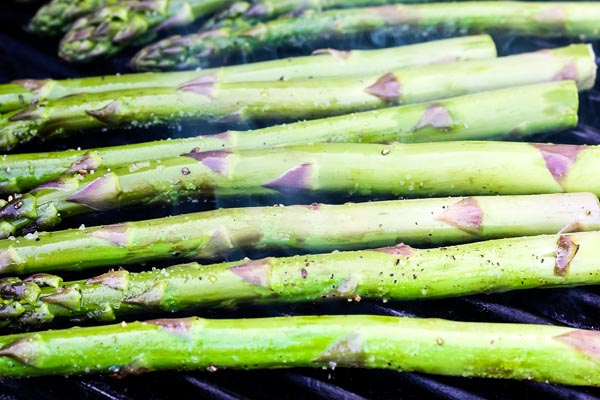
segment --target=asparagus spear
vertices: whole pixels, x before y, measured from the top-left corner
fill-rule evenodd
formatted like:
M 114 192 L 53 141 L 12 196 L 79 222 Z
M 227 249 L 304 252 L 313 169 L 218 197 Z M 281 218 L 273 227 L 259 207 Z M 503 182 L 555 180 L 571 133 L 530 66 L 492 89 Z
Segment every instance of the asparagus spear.
M 494 240 L 457 246 L 418 250 L 403 244 L 379 249 L 278 258 L 272 257 L 253 261 L 247 260 L 213 265 L 187 264 L 133 274 L 123 269 L 106 273 L 86 280 L 63 282 L 59 275 L 37 274 L 24 279 L 5 278 L 0 285 L 1 304 L 0 322 L 17 328 L 51 322 L 56 318 L 65 318 L 77 322 L 84 320 L 112 321 L 130 314 L 154 311 L 175 312 L 197 307 L 220 307 L 243 303 L 264 304 L 312 301 L 376 299 L 407 300 L 437 298 L 525 289 L 599 284 L 600 280 L 597 252 L 600 247 L 600 232 L 585 232 L 573 234 L 549 235 Z
M 297 0 L 279 0 L 275 1 L 263 0 L 256 0 L 254 1 L 236 1 L 220 13 L 219 12 L 201 26 L 204 31 L 225 27 L 236 30 L 244 28 L 248 28 L 259 21 L 269 20 L 279 17 L 297 17 L 309 11 L 320 11 L 335 8 L 347 8 L 371 6 L 413 2 L 421 2 L 417 0 L 335 0 L 310 0 L 298 2 Z
M 306 316 L 251 319 L 164 319 L 96 327 L 78 328 L 21 334 L 0 337 L 0 377 L 108 373 L 122 375 L 169 369 L 205 369 L 215 371 L 219 368 L 252 369 L 261 368 L 322 367 L 326 368 L 349 367 L 391 369 L 473 377 L 524 379 L 572 385 L 599 385 L 600 364 L 597 360 L 598 332 L 564 327 L 520 324 L 456 322 L 439 319 L 423 319 L 365 315 L 343 316 Z
M 580 91 L 592 87 L 595 78 L 596 66 L 590 47 L 586 45 L 574 45 L 563 48 L 495 59 L 407 68 L 384 74 L 374 74 L 336 78 L 310 79 L 287 81 L 223 83 L 214 75 L 185 83 L 177 88 L 151 88 L 73 96 L 6 114 L 0 123 L 0 148 L 9 149 L 21 142 L 25 142 L 37 136 L 41 138 L 63 135 L 86 128 L 112 127 L 133 123 L 144 126 L 157 123 L 199 118 L 210 121 L 235 122 L 272 118 L 296 120 L 306 118 L 310 119 L 372 109 L 388 107 L 394 104 L 407 104 L 520 85 L 559 80 L 576 80 Z
M 99 57 L 112 55 L 133 44 L 147 43 L 153 39 L 159 31 L 174 27 L 188 25 L 198 19 L 209 15 L 226 7 L 232 0 L 151 0 L 133 1 L 120 2 L 102 7 L 90 14 L 82 17 L 75 21 L 60 43 L 59 55 L 69 61 L 91 61 Z
M 600 168 L 600 146 L 556 145 L 501 142 L 447 142 L 443 143 L 381 145 L 375 144 L 324 144 L 308 146 L 282 147 L 275 152 L 267 150 L 223 151 L 194 152 L 178 157 L 122 166 L 108 171 L 102 170 L 83 176 L 69 176 L 41 185 L 27 194 L 12 200 L 0 210 L 0 230 L 4 237 L 16 233 L 50 228 L 69 216 L 113 209 L 119 207 L 157 203 L 173 203 L 203 196 L 276 195 L 293 196 L 294 201 L 312 200 L 323 194 L 390 196 L 525 194 L 572 192 L 591 192 L 600 196 L 600 185 L 589 175 Z
M 432 102 L 388 108 L 360 113 L 265 128 L 247 132 L 229 131 L 223 134 L 128 145 L 89 150 L 75 150 L 29 154 L 16 154 L 0 157 L 0 193 L 20 193 L 65 174 L 72 174 L 82 171 L 86 172 L 100 168 L 114 168 L 119 165 L 177 156 L 195 149 L 204 151 L 230 149 L 271 148 L 277 146 L 326 142 L 425 142 L 503 138 L 525 138 L 532 134 L 570 128 L 577 124 L 577 109 L 578 101 L 576 85 L 570 80 L 484 92 Z M 452 124 L 438 123 L 427 124 L 428 117 L 450 116 L 447 121 Z
M 307 10 L 313 10 L 320 11 L 337 8 L 353 8 L 404 3 L 424 3 L 424 0 L 306 0 L 299 2 L 296 0 L 252 0 L 247 2 L 248 6 L 244 7 L 240 5 L 237 5 L 238 14 L 241 11 L 239 15 L 248 18 L 263 20 L 272 19 L 287 14 L 291 16 L 297 16 Z M 238 15 L 234 13 L 234 17 Z
M 36 33 L 51 36 L 56 36 L 66 31 L 76 19 L 89 13 L 103 6 L 119 3 L 122 0 L 53 0 L 40 8 L 30 22 L 28 26 L 28 30 Z
M 328 11 L 295 18 L 281 19 L 239 30 L 224 28 L 215 31 L 183 36 L 176 36 L 159 41 L 139 51 L 132 61 L 134 67 L 142 69 L 172 69 L 178 67 L 192 68 L 198 66 L 205 67 L 240 54 L 247 56 L 267 48 L 271 49 L 308 46 L 317 42 L 385 28 L 402 32 L 417 31 L 427 34 L 440 29 L 462 32 L 491 32 L 506 31 L 522 35 L 553 36 L 567 36 L 591 39 L 600 38 L 600 4 L 593 2 L 564 3 L 556 2 L 535 2 L 485 1 L 483 2 L 433 3 L 419 5 L 401 5 Z
M 215 260 L 233 249 L 269 249 L 286 247 L 311 251 L 341 250 L 393 245 L 400 241 L 413 244 L 448 244 L 495 238 L 533 235 L 563 231 L 583 231 L 600 229 L 600 210 L 595 195 L 589 193 L 517 196 L 426 199 L 335 205 L 314 204 L 310 206 L 266 207 L 223 209 L 158 219 L 105 226 L 30 235 L 25 238 L 0 241 L 0 274 L 25 274 L 66 269 L 72 270 L 103 266 L 122 265 L 175 257 L 191 257 Z
M 318 55 L 224 67 L 217 69 L 183 72 L 130 74 L 61 80 L 42 80 L 26 79 L 7 84 L 0 85 L 0 114 L 28 105 L 81 93 L 94 93 L 126 89 L 136 89 L 148 87 L 177 87 L 187 82 L 206 76 L 218 75 L 221 82 L 234 82 L 276 80 L 283 76 L 289 79 L 316 76 L 337 76 L 384 72 L 397 68 L 445 62 L 493 58 L 497 56 L 493 40 L 487 35 L 474 36 L 442 40 L 377 50 L 354 50 L 346 52 L 332 51 L 317 51 Z

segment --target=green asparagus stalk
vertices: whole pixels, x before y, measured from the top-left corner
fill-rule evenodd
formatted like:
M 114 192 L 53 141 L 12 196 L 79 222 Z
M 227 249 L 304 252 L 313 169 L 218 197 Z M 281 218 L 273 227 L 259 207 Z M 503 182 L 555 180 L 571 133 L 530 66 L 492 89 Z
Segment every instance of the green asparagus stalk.
M 536 2 L 485 1 L 481 2 L 437 3 L 387 6 L 341 10 L 333 10 L 295 18 L 280 19 L 239 30 L 224 28 L 210 32 L 167 38 L 142 49 L 132 60 L 133 67 L 144 69 L 162 69 L 205 67 L 240 54 L 249 55 L 267 49 L 288 48 L 292 46 L 304 47 L 323 40 L 350 36 L 379 29 L 412 30 L 426 34 L 441 29 L 461 32 L 510 32 L 522 35 L 551 36 L 567 36 L 585 39 L 594 39 L 600 37 L 600 4 L 596 2 Z
M 91 61 L 102 56 L 106 57 L 119 52 L 126 47 L 135 44 L 147 43 L 154 39 L 159 31 L 168 28 L 188 25 L 200 18 L 207 16 L 224 8 L 231 3 L 231 0 L 132 0 L 120 2 L 102 7 L 87 15 L 77 19 L 62 40 L 59 49 L 59 55 L 69 61 Z
M 473 36 L 434 41 L 417 44 L 377 50 L 354 50 L 346 52 L 334 51 L 317 51 L 318 55 L 223 67 L 217 69 L 182 72 L 160 73 L 130 74 L 60 80 L 44 80 L 26 79 L 7 84 L 0 85 L 0 113 L 11 111 L 25 106 L 80 93 L 94 93 L 127 89 L 136 89 L 150 87 L 168 87 L 175 88 L 192 80 L 207 76 L 217 75 L 221 82 L 267 81 L 278 79 L 282 76 L 291 79 L 312 77 L 339 76 L 384 72 L 405 67 L 438 63 L 493 58 L 497 56 L 494 43 L 488 35 Z
M 28 31 L 49 36 L 56 36 L 66 31 L 76 19 L 89 13 L 103 6 L 119 3 L 122 0 L 53 0 L 40 8 L 30 22 L 28 26 Z
M 48 229 L 69 216 L 136 205 L 175 203 L 204 196 L 274 195 L 293 196 L 294 201 L 311 201 L 324 194 L 391 196 L 419 196 L 559 193 L 564 192 L 591 192 L 600 196 L 600 184 L 589 175 L 600 168 L 600 146 L 533 144 L 509 142 L 479 142 L 475 141 L 416 144 L 321 144 L 309 146 L 281 147 L 275 152 L 263 149 L 238 151 L 230 150 L 194 152 L 178 157 L 122 166 L 108 171 L 100 169 L 93 174 L 82 176 L 67 176 L 40 186 L 25 195 L 15 198 L 0 210 L 0 229 L 3 236 Z
M 216 29 L 224 27 L 237 29 L 247 28 L 252 24 L 262 21 L 285 17 L 297 17 L 301 15 L 307 15 L 311 12 L 319 12 L 330 9 L 339 8 L 352 8 L 394 4 L 403 3 L 427 3 L 427 0 L 306 0 L 300 2 L 296 0 L 252 0 L 248 1 L 237 1 L 223 11 L 217 14 L 202 25 L 203 31 Z
M 248 6 L 244 7 L 237 5 L 238 12 L 246 8 L 239 16 L 261 20 L 268 20 L 288 14 L 291 16 L 296 16 L 307 10 L 314 10 L 320 12 L 324 10 L 339 8 L 353 8 L 386 5 L 402 3 L 425 3 L 425 0 L 306 0 L 300 2 L 296 0 L 252 0 L 247 2 Z M 233 14 L 235 17 L 239 14 Z
M 215 260 L 227 254 L 230 250 L 288 248 L 315 252 L 395 245 L 399 241 L 412 244 L 449 244 L 496 238 L 533 235 L 563 231 L 577 231 L 600 230 L 600 209 L 595 195 L 589 193 L 517 196 L 453 198 L 406 200 L 338 205 L 314 204 L 310 206 L 264 207 L 223 209 L 151 220 L 96 227 L 30 234 L 24 238 L 0 241 L 0 274 L 25 274 L 65 269 L 76 270 L 102 266 L 123 265 L 176 257 L 190 257 Z
M 475 92 L 557 80 L 576 80 L 581 91 L 590 88 L 595 80 L 596 64 L 588 45 L 573 45 L 563 48 L 496 59 L 424 66 L 401 69 L 383 74 L 374 74 L 336 78 L 305 79 L 288 81 L 223 83 L 215 76 L 193 80 L 176 88 L 152 88 L 78 95 L 34 106 L 6 114 L 0 122 L 0 148 L 9 149 L 34 137 L 45 138 L 68 134 L 82 129 L 112 127 L 133 124 L 145 126 L 158 123 L 195 119 L 240 123 L 252 120 L 273 118 L 295 120 L 316 118 L 387 107 L 397 104 L 408 104 L 451 97 Z
M 279 17 L 297 17 L 307 12 L 320 11 L 335 8 L 347 8 L 373 6 L 412 2 L 421 2 L 424 0 L 352 0 L 348 1 L 344 0 L 311 0 L 298 2 L 297 0 L 279 0 L 275 1 L 261 0 L 253 1 L 236 1 L 227 8 L 214 16 L 202 25 L 202 30 L 206 31 L 225 27 L 236 30 L 244 28 L 248 28 L 259 21 L 269 20 Z
M 124 375 L 170 369 L 182 370 L 231 368 L 238 369 L 311 367 L 331 368 L 348 367 L 388 369 L 460 376 L 530 380 L 572 385 L 599 385 L 600 364 L 597 359 L 598 332 L 564 327 L 520 324 L 456 322 L 439 319 L 423 319 L 365 315 L 343 316 L 307 316 L 252 319 L 163 319 L 105 326 L 46 331 L 0 337 L 0 376 L 5 378 L 47 375 L 68 375 L 90 373 L 106 373 Z
M 21 193 L 65 174 L 85 173 L 100 168 L 114 168 L 119 165 L 137 163 L 160 158 L 175 157 L 195 149 L 202 151 L 232 149 L 272 148 L 287 145 L 333 142 L 379 143 L 392 142 L 428 142 L 501 138 L 522 139 L 539 132 L 550 132 L 574 127 L 577 123 L 578 98 L 576 85 L 570 80 L 484 92 L 432 102 L 388 108 L 360 113 L 265 128 L 247 132 L 231 131 L 221 134 L 87 150 L 6 155 L 0 158 L 0 193 Z
M 291 303 L 314 301 L 375 299 L 380 300 L 408 300 L 438 298 L 526 289 L 600 284 L 600 270 L 597 253 L 600 246 L 600 231 L 569 234 L 547 235 L 493 240 L 456 246 L 419 250 L 403 244 L 379 249 L 251 260 L 209 265 L 193 263 L 137 273 L 131 273 L 123 269 L 106 273 L 86 280 L 63 282 L 62 277 L 43 273 L 24 278 L 5 278 L 0 284 L 0 323 L 16 328 L 42 325 L 55 319 L 112 321 L 133 314 L 153 312 L 174 312 L 203 307 L 223 307 L 246 303 L 258 304 Z

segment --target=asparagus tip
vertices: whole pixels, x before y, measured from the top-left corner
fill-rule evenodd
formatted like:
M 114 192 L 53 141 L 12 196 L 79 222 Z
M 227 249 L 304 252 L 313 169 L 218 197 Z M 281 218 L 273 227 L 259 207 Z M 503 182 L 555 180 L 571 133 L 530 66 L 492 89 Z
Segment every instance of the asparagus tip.
M 144 6 L 145 2 L 136 2 L 135 6 L 113 5 L 103 7 L 88 15 L 79 18 L 69 30 L 60 43 L 59 55 L 67 61 L 87 62 L 102 56 L 108 56 L 116 53 L 137 39 L 147 34 L 151 28 L 149 15 L 158 12 L 154 7 Z
M 223 29 L 217 29 L 199 34 L 183 36 L 172 36 L 147 46 L 143 48 L 135 54 L 131 61 L 131 65 L 134 69 L 142 71 L 163 70 L 186 69 L 210 66 L 210 56 L 218 53 L 218 43 L 214 40 L 227 35 L 227 30 Z

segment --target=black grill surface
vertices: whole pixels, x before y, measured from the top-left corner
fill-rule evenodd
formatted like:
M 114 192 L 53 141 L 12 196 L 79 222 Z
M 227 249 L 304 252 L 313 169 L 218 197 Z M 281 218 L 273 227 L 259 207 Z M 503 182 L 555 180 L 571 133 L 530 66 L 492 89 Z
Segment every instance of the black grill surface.
M 512 399 L 516 397 L 555 399 L 600 399 L 600 389 L 571 387 L 522 381 L 470 379 L 388 371 L 338 369 L 296 369 L 292 370 L 263 371 L 167 372 L 117 378 L 105 376 L 39 378 L 20 380 L 0 380 L 0 400 L 21 399 L 112 399 L 116 400 L 187 399 L 357 399 Z M 389 302 L 367 301 L 348 303 L 306 304 L 269 307 L 245 307 L 217 311 L 199 310 L 173 316 L 195 315 L 214 318 L 251 317 L 310 314 L 369 314 L 447 318 L 452 320 L 551 324 L 593 329 L 600 328 L 600 292 L 598 287 L 558 290 L 524 291 L 502 294 L 473 296 L 441 301 Z M 24 33 L 23 26 L 35 10 L 16 5 L 3 1 L 0 13 L 0 83 L 23 78 L 60 78 L 127 72 L 127 54 L 108 61 L 82 66 L 67 65 L 56 57 L 56 42 L 42 39 Z M 99 138 L 100 133 L 81 135 L 74 139 L 52 144 L 34 144 L 23 147 L 18 151 L 31 151 L 118 144 L 169 137 L 177 137 L 221 131 L 225 126 L 190 125 L 157 128 L 147 131 L 128 130 Z M 226 203 L 214 198 L 198 204 L 136 211 L 126 210 L 69 221 L 69 226 L 90 225 L 148 218 L 225 206 L 246 206 L 277 202 L 293 202 L 293 199 L 267 199 L 245 198 Z M 580 125 L 574 130 L 558 134 L 537 136 L 534 140 L 562 143 L 600 144 L 600 94 L 597 88 L 580 96 Z M 504 36 L 495 38 L 501 55 L 563 45 L 564 41 Z M 356 38 L 350 43 L 326 43 L 332 47 L 378 47 L 415 41 L 415 37 L 397 36 L 392 32 L 377 32 L 366 37 Z M 342 202 L 348 199 L 320 197 L 321 201 Z M 231 258 L 260 256 L 260 254 L 233 254 Z M 262 57 L 273 57 L 279 54 L 269 53 Z

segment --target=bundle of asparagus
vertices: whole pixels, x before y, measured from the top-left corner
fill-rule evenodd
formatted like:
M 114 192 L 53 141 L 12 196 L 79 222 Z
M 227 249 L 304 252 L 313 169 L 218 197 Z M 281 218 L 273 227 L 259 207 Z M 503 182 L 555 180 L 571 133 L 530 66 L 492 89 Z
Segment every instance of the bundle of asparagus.
M 53 0 L 48 4 L 42 7 L 31 21 L 28 28 L 32 32 L 53 36 L 68 31 L 61 42 L 60 55 L 69 61 L 89 61 L 102 56 L 110 56 L 131 45 L 138 45 L 148 43 L 162 30 L 191 24 L 196 20 L 212 16 L 218 21 L 223 18 L 233 18 L 247 11 L 247 15 L 237 19 L 235 26 L 238 30 L 242 27 L 246 28 L 259 19 L 263 20 L 287 13 L 298 13 L 308 9 L 315 10 L 345 7 L 356 7 L 399 3 L 399 0 L 308 1 L 300 4 L 296 1 L 258 2 L 252 5 L 231 0 L 102 0 Z M 220 26 L 223 22 L 213 22 L 209 25 Z
M 53 137 L 81 129 L 203 118 L 210 121 L 244 121 L 256 118 L 296 119 L 339 116 L 270 127 L 249 132 L 229 131 L 216 135 L 88 150 L 6 155 L 0 161 L 0 192 L 30 192 L 11 196 L 0 209 L 0 251 L 0 275 L 13 274 L 0 280 L 0 325 L 18 331 L 54 321 L 112 321 L 147 312 L 170 312 L 245 303 L 265 304 L 333 300 L 436 298 L 522 289 L 597 284 L 600 276 L 595 254 L 600 244 L 600 187 L 588 176 L 600 166 L 600 147 L 458 140 L 526 137 L 533 134 L 569 128 L 577 125 L 577 91 L 592 88 L 597 67 L 590 46 L 579 45 L 496 59 L 494 46 L 486 35 L 393 49 L 344 52 L 329 49 L 316 56 L 192 72 L 130 75 L 62 81 L 24 80 L 0 87 L 0 145 L 7 150 L 34 137 Z M 336 366 L 404 369 L 451 375 L 530 379 L 577 385 L 597 385 L 596 332 L 566 328 L 421 320 L 358 315 L 231 320 L 174 319 L 89 328 L 0 336 L 0 377 L 103 372 L 126 374 L 160 369 L 309 367 Z M 282 45 L 292 38 L 342 35 L 385 26 L 454 26 L 474 31 L 514 28 L 522 34 L 598 36 L 593 19 L 600 9 L 596 4 L 467 2 L 460 6 L 438 4 L 326 11 L 309 18 L 285 19 L 244 30 L 223 29 L 201 37 L 205 54 L 198 58 L 194 41 L 180 40 L 170 60 L 160 52 L 135 59 L 146 68 L 190 67 L 222 51 L 255 50 L 264 45 Z M 108 6 L 77 22 L 62 44 L 65 57 L 83 59 L 114 52 L 150 32 L 225 8 L 231 1 L 163 1 L 111 3 L 111 1 L 81 2 L 82 7 Z M 206 196 L 272 195 L 285 201 L 309 202 L 329 193 L 350 198 L 356 194 L 378 197 L 455 195 L 463 197 L 385 201 L 354 204 L 237 208 L 41 234 L 73 215 L 155 203 L 170 204 Z M 189 263 L 137 273 L 121 269 L 68 282 L 53 273 L 177 258 L 218 259 L 238 249 L 271 250 L 280 248 L 331 253 L 208 264 Z M 296 10 L 291 2 L 256 1 L 243 7 L 243 18 L 265 19 Z M 306 1 L 302 8 L 314 10 L 394 3 L 385 0 Z M 457 245 L 418 250 L 409 245 Z
M 438 64 L 409 68 L 386 70 L 392 72 L 350 76 L 256 82 L 233 82 L 212 73 L 174 87 L 132 89 L 71 96 L 7 113 L 0 120 L 0 148 L 8 149 L 37 137 L 41 138 L 64 135 L 86 128 L 114 127 L 134 122 L 142 126 L 191 118 L 211 121 L 242 122 L 254 119 L 276 118 L 290 120 L 337 115 L 357 111 L 388 107 L 395 104 L 409 104 L 482 91 L 557 80 L 576 80 L 579 90 L 589 89 L 595 80 L 596 66 L 592 49 L 589 45 L 572 45 L 567 47 L 488 60 L 475 60 L 458 63 Z
M 313 56 L 270 61 L 217 68 L 210 70 L 198 70 L 186 72 L 130 74 L 82 78 L 57 81 L 50 79 L 38 80 L 28 79 L 18 80 L 9 84 L 0 85 L 0 113 L 16 110 L 24 106 L 75 95 L 81 93 L 96 93 L 132 89 L 164 87 L 175 88 L 204 77 L 216 76 L 223 82 L 274 81 L 283 77 L 287 79 L 317 76 L 346 76 L 370 73 L 380 73 L 411 66 L 481 59 L 488 59 L 496 57 L 496 49 L 491 37 L 486 34 L 421 43 L 413 45 L 371 50 L 338 51 L 333 49 L 317 50 Z
M 408 33 L 411 29 L 426 34 L 442 29 L 451 32 L 510 32 L 522 35 L 547 36 L 564 36 L 593 39 L 599 36 L 600 3 L 594 2 L 538 2 L 484 1 L 477 2 L 413 4 L 325 11 L 320 13 L 256 24 L 246 29 L 223 28 L 208 32 L 164 39 L 141 50 L 132 60 L 133 66 L 141 70 L 205 67 L 241 54 L 248 56 L 265 49 L 288 48 L 292 46 L 305 46 L 323 40 L 350 36 L 379 29 L 389 29 Z
M 570 80 L 484 92 L 426 103 L 395 107 L 354 114 L 349 119 L 347 115 L 271 127 L 245 132 L 231 130 L 218 135 L 202 135 L 196 137 L 127 145 L 97 149 L 27 154 L 11 154 L 0 158 L 0 193 L 20 193 L 65 175 L 112 169 L 122 165 L 130 165 L 162 158 L 175 157 L 184 153 L 216 150 L 264 148 L 314 143 L 336 142 L 340 143 L 427 142 L 480 139 L 509 138 L 513 139 L 526 138 L 536 133 L 558 131 L 574 127 L 577 123 L 578 98 L 576 85 Z
M 101 56 L 110 56 L 131 45 L 138 45 L 148 43 L 162 30 L 189 25 L 195 21 L 223 11 L 237 2 L 230 0 L 146 0 L 142 1 L 126 0 L 88 0 L 80 4 L 65 4 L 65 0 L 54 0 L 49 6 L 42 8 L 31 22 L 30 30 L 47 34 L 54 34 L 69 29 L 60 44 L 60 55 L 70 61 L 90 61 Z M 351 0 L 350 2 L 334 1 L 321 5 L 319 1 L 308 2 L 304 5 L 298 6 L 297 1 L 285 2 L 272 6 L 266 3 L 253 5 L 254 13 L 264 19 L 298 9 L 297 11 L 309 9 L 352 7 L 398 3 L 401 0 Z M 249 26 L 248 21 L 241 26 Z

